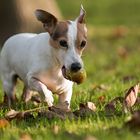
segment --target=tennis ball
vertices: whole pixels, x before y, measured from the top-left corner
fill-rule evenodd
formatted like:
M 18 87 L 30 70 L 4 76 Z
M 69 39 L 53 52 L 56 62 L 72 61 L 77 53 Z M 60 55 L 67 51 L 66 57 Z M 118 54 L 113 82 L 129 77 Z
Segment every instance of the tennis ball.
M 78 83 L 76 84 L 81 84 L 86 78 L 86 72 L 83 68 L 83 70 L 81 70 L 77 72 L 69 72 L 67 73 L 68 79 L 72 81 Z

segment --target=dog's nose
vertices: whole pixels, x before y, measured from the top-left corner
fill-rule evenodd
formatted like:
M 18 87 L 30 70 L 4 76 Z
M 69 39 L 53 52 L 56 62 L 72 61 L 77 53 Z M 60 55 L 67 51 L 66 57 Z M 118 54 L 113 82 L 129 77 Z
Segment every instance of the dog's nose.
M 71 71 L 74 72 L 75 72 L 79 71 L 82 67 L 80 63 L 76 62 L 77 63 L 72 63 L 71 67 Z

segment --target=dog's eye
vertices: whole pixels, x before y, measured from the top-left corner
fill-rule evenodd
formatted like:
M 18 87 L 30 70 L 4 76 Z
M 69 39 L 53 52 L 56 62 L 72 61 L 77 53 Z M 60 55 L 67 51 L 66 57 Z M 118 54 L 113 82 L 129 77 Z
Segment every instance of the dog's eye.
M 86 44 L 86 42 L 87 41 L 83 40 L 80 45 L 81 48 L 84 48 Z
M 68 45 L 66 40 L 60 40 L 59 44 L 63 47 L 66 48 L 68 48 Z

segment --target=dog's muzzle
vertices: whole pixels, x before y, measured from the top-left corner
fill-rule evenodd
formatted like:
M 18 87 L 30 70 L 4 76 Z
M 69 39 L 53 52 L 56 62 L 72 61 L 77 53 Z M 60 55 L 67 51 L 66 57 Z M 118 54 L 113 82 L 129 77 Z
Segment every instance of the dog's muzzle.
M 83 69 L 81 69 L 80 65 L 79 68 L 77 68 L 73 65 L 72 67 L 71 65 L 71 70 L 66 69 L 66 68 L 64 65 L 62 68 L 62 73 L 64 77 L 65 78 L 78 84 L 81 84 L 86 78 L 86 71 Z

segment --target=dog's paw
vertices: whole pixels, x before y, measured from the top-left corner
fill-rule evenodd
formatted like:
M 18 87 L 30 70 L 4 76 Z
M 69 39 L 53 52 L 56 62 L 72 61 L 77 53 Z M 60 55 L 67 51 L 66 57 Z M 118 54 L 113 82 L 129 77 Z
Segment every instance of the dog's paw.
M 54 99 L 53 96 L 49 95 L 51 96 L 47 96 L 49 97 L 45 98 L 45 102 L 47 102 L 48 106 L 51 107 L 53 106 Z

